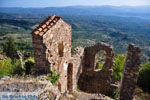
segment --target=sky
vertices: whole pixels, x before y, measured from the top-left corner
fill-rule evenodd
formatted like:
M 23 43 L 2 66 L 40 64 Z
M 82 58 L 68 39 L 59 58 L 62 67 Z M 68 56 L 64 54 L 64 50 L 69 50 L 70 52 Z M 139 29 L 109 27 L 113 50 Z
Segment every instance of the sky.
M 0 0 L 0 7 L 49 7 L 64 6 L 82 5 L 87 6 L 85 5 L 92 6 L 107 5 L 119 6 L 122 5 L 133 6 L 146 5 L 150 5 L 150 0 Z

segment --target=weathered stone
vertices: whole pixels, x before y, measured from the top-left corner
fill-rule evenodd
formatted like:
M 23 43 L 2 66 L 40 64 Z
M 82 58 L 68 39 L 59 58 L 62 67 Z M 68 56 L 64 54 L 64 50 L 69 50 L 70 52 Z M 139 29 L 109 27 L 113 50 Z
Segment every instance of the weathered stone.
M 0 80 L 7 80 L 11 78 L 8 76 L 2 76 L 1 78 L 0 76 Z
M 49 17 L 39 25 L 39 29 L 38 27 L 37 30 L 41 30 L 45 32 L 44 33 L 37 35 L 39 34 L 34 34 L 34 32 L 32 32 L 33 43 L 34 53 L 34 58 L 36 63 L 37 71 L 40 74 L 45 74 L 49 72 L 50 72 L 50 67 L 53 67 L 56 71 L 57 73 L 61 73 L 59 81 L 60 85 L 61 83 L 61 88 L 62 92 L 68 91 L 67 90 L 67 70 L 68 66 L 71 56 L 71 26 L 62 20 L 62 18 L 57 16 L 51 16 L 53 17 Z M 50 24 L 47 23 L 49 23 L 47 19 L 52 19 L 51 23 L 50 23 L 51 27 L 48 29 L 45 27 Z M 54 20 L 56 20 L 56 17 L 57 19 L 57 21 L 55 21 Z M 53 21 L 56 22 L 54 23 L 52 23 Z M 34 31 L 36 31 L 35 29 Z
M 5 60 L 5 58 L 1 53 L 0 56 L 0 60 Z
M 80 89 L 86 92 L 93 93 L 108 93 L 112 88 L 116 88 L 116 86 L 112 84 L 112 77 L 113 69 L 112 71 L 113 62 L 113 58 L 114 54 L 113 47 L 105 43 L 98 43 L 92 46 L 84 47 L 86 48 L 78 47 L 77 47 L 72 55 L 71 54 L 71 26 L 64 21 L 61 17 L 57 16 L 52 16 L 45 19 L 32 33 L 33 46 L 34 50 L 34 57 L 36 64 L 36 71 L 40 74 L 46 74 L 53 68 L 55 69 L 57 73 L 60 73 L 60 78 L 57 83 L 57 86 L 61 93 L 69 93 L 67 92 L 68 90 L 70 94 L 71 93 L 77 90 L 77 85 L 78 85 Z M 138 70 L 137 67 L 138 67 L 140 63 L 139 56 L 140 58 L 139 52 L 140 52 L 138 48 L 134 46 L 130 45 L 128 49 L 128 54 L 125 67 L 123 81 L 126 80 L 125 85 L 123 83 L 121 89 L 126 87 L 132 91 L 134 88 L 131 87 L 129 80 L 133 83 L 135 84 L 136 79 L 138 74 Z M 99 66 L 97 55 L 99 51 L 104 51 L 104 64 L 102 69 L 98 69 L 98 64 Z M 121 97 L 125 97 L 121 94 L 126 93 L 127 95 L 126 91 L 124 92 L 120 92 Z M 130 68 L 130 65 L 135 66 Z M 122 100 L 124 99 L 119 99 Z
M 97 43 L 97 44 L 93 46 L 85 47 L 84 51 L 84 55 L 82 65 L 82 72 L 79 79 L 78 84 L 81 90 L 92 93 L 106 93 L 110 90 L 111 86 L 112 74 L 112 68 L 111 70 L 113 63 L 113 55 L 114 55 L 112 47 L 107 44 L 103 43 Z M 95 70 L 96 66 L 95 61 L 96 63 L 95 58 L 97 57 L 95 57 L 99 51 L 103 51 L 105 52 L 104 57 L 105 55 L 105 61 L 104 66 L 102 70 Z
M 121 81 L 120 92 L 119 96 L 119 100 L 132 100 L 133 98 L 133 94 L 135 89 L 138 76 L 138 72 L 140 67 L 141 59 L 140 61 L 141 50 L 140 48 L 132 44 L 130 44 L 129 43 L 127 56 L 124 68 L 123 75 Z

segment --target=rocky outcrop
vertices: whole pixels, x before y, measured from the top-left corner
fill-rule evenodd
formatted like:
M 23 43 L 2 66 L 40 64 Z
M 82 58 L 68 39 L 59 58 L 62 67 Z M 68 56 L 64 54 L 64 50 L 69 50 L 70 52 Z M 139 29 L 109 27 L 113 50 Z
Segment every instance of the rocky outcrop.
M 34 78 L 30 78 L 26 80 L 20 80 L 16 78 L 12 78 L 5 76 L 6 77 L 2 77 L 0 80 L 0 98 L 1 96 L 1 92 L 33 92 L 38 94 L 38 100 L 58 100 L 61 94 L 60 93 L 57 87 L 52 85 L 50 82 L 51 81 L 46 80 L 43 75 L 42 77 L 44 77 L 40 80 L 36 80 L 38 79 L 40 79 L 38 78 L 42 76 L 37 76 L 39 77 L 32 79 Z

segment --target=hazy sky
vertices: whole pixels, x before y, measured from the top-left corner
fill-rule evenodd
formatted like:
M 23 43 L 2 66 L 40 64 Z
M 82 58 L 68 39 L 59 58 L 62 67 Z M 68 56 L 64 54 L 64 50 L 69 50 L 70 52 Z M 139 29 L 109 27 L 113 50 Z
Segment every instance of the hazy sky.
M 0 7 L 45 7 L 60 6 L 64 6 L 79 5 L 118 5 L 116 6 L 121 5 L 128 5 L 132 6 L 143 5 L 150 5 L 150 0 L 0 0 Z

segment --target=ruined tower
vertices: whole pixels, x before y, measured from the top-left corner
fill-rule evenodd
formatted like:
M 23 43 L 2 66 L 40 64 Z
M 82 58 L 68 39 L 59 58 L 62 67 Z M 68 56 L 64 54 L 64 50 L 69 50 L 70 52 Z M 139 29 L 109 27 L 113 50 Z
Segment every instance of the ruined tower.
M 32 36 L 34 52 L 34 60 L 35 58 L 37 72 L 40 74 L 45 74 L 49 72 L 51 67 L 52 67 L 58 72 L 56 73 L 61 73 L 61 75 L 59 81 L 60 85 L 63 82 L 64 85 L 59 88 L 65 91 L 66 90 L 67 74 L 67 69 L 71 55 L 71 26 L 64 21 L 61 17 L 57 16 L 49 16 L 32 32 Z

